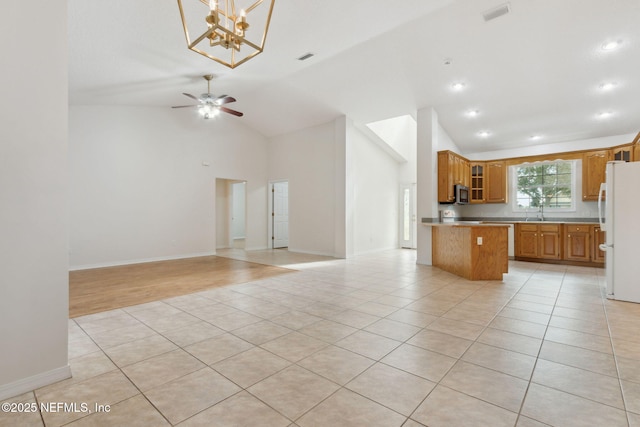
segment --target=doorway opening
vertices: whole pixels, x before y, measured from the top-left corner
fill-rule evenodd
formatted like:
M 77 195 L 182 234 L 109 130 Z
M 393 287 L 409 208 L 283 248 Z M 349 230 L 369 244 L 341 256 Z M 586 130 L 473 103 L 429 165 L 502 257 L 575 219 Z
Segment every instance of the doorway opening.
M 230 248 L 241 249 L 245 249 L 246 245 L 246 181 L 224 179 L 218 178 L 216 181 L 216 249 Z
M 399 245 L 401 248 L 416 249 L 415 237 L 417 232 L 417 225 L 416 218 L 417 216 L 415 198 L 416 200 L 416 183 L 406 184 L 401 185 L 400 192 L 399 239 Z
M 289 204 L 288 199 L 289 195 L 288 188 L 288 181 L 283 180 L 279 181 L 272 181 L 269 185 L 270 189 L 269 208 L 270 215 L 269 226 L 269 236 L 271 243 L 271 249 L 277 249 L 288 248 L 289 244 Z

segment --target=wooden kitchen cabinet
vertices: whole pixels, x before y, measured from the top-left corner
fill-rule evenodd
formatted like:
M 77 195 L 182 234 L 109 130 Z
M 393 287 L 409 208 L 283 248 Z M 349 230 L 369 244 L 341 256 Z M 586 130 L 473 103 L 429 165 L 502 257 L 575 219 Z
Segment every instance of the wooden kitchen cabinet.
M 631 161 L 640 161 L 640 144 L 635 144 L 633 147 L 633 160 Z
M 540 258 L 547 259 L 561 259 L 562 254 L 561 247 L 561 224 L 540 224 Z
M 485 203 L 485 171 L 486 167 L 484 162 L 470 162 L 470 203 Z
M 463 157 L 453 152 L 447 150 L 438 152 L 438 201 L 442 203 L 451 203 L 455 201 L 454 186 L 458 184 L 462 185 L 469 186 L 469 161 Z
M 604 264 L 605 262 L 605 252 L 599 249 L 599 245 L 606 243 L 606 232 L 600 229 L 600 225 L 592 225 L 592 230 L 591 234 L 592 238 L 592 255 L 591 260 L 594 262 Z
M 611 160 L 622 161 L 629 162 L 634 161 L 634 146 L 630 144 L 628 145 L 622 146 L 611 149 Z
M 515 257 L 538 258 L 539 254 L 538 245 L 538 224 L 515 224 Z
M 561 233 L 561 224 L 546 224 L 542 223 L 532 224 L 520 223 L 515 225 L 515 234 L 516 238 L 515 253 L 516 258 L 545 259 L 561 259 L 562 254 L 562 250 L 560 237 Z
M 563 259 L 569 260 L 591 262 L 592 247 L 591 240 L 593 225 L 573 225 L 565 224 L 564 243 L 564 255 Z
M 583 156 L 582 167 L 583 168 L 582 175 L 582 183 L 583 201 L 597 201 L 599 194 L 600 184 L 605 182 L 606 163 L 611 159 L 610 150 L 598 150 L 585 153 Z
M 505 161 L 493 161 L 491 162 L 487 162 L 485 168 L 485 197 L 486 203 L 507 203 L 507 167 Z

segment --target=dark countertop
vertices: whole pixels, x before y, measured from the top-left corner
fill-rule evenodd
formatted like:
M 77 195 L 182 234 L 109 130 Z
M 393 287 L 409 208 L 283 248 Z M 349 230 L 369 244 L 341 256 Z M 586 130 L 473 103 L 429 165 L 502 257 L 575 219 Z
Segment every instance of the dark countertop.
M 562 224 L 566 223 L 577 224 L 598 224 L 599 222 L 598 218 L 560 218 L 556 217 L 550 218 L 545 218 L 545 221 L 533 220 L 525 221 L 525 218 L 521 217 L 462 217 L 457 219 L 456 223 L 494 223 L 498 224 L 503 223 L 509 224 L 522 223 L 551 223 Z M 422 218 L 421 222 L 426 225 L 431 224 L 440 224 L 441 222 L 436 218 Z

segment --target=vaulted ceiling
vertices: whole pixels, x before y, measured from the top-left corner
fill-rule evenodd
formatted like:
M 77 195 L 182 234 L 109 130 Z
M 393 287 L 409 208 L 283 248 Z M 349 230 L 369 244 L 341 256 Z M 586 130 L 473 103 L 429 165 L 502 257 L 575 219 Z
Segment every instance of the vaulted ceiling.
M 482 14 L 506 2 L 502 0 L 327 0 L 321 1 L 277 0 L 264 52 L 236 69 L 229 69 L 187 49 L 177 2 L 150 0 L 89 2 L 85 0 L 69 0 L 69 102 L 73 105 L 114 105 L 145 106 L 164 108 L 189 102 L 182 92 L 197 94 L 207 91 L 202 75 L 213 73 L 212 92 L 230 94 L 238 100 L 232 107 L 245 113 L 243 119 L 226 115 L 215 120 L 238 120 L 269 137 L 326 122 L 344 114 L 360 125 L 411 113 L 430 106 L 437 111 L 441 125 L 465 153 L 640 132 L 640 0 L 510 0 L 510 13 L 486 22 Z M 610 41 L 621 41 L 618 50 L 604 51 L 603 44 Z M 304 62 L 296 59 L 309 51 L 315 55 Z M 191 109 L 174 110 L 175 114 L 195 114 Z M 453 83 L 464 83 L 463 90 L 453 90 Z M 613 88 L 605 89 L 604 83 L 613 83 Z M 468 115 L 469 111 L 477 111 L 475 118 Z

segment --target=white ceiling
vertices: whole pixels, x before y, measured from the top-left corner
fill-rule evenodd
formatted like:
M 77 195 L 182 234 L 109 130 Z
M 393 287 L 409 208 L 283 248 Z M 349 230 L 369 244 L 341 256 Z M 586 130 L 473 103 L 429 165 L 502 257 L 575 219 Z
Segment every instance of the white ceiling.
M 245 112 L 243 119 L 223 114 L 221 120 L 238 120 L 269 137 L 330 121 L 341 114 L 361 125 L 434 107 L 444 128 L 464 153 L 640 132 L 640 0 L 510 0 L 511 13 L 486 23 L 481 13 L 502 4 L 505 0 L 329 0 L 317 1 L 277 0 L 264 52 L 233 71 L 187 49 L 176 0 L 112 0 L 101 2 L 69 0 L 69 97 L 71 105 L 137 105 L 164 107 L 191 103 L 181 92 L 199 94 L 207 90 L 202 74 L 215 74 L 211 92 L 229 94 L 239 100 L 230 107 Z M 619 50 L 605 53 L 600 46 L 608 40 L 623 40 Z M 465 89 L 455 93 L 450 85 L 457 81 L 465 82 Z M 598 86 L 613 80 L 618 86 L 606 92 Z M 295 58 L 311 51 L 316 56 L 302 63 Z M 481 114 L 471 119 L 464 113 L 476 108 Z M 596 115 L 607 110 L 614 114 L 605 120 Z M 181 109 L 174 114 L 195 114 L 191 109 Z M 492 132 L 487 138 L 477 136 L 482 129 Z M 530 140 L 531 135 L 543 135 L 538 141 Z

